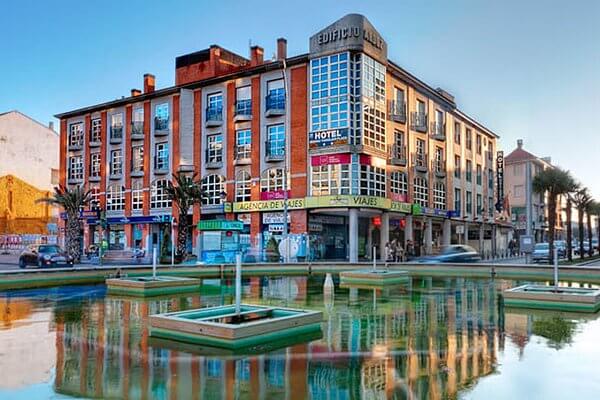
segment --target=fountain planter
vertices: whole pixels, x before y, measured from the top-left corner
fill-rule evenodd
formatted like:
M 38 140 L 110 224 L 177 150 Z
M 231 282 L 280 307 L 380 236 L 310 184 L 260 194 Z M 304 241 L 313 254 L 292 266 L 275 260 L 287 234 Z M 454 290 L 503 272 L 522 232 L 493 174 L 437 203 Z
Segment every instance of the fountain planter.
M 368 269 L 370 270 L 357 270 L 340 272 L 340 285 L 366 285 L 370 287 L 377 287 L 405 283 L 411 279 L 407 271 L 399 270 Z
M 236 312 L 236 305 L 231 305 L 153 315 L 150 318 L 150 333 L 153 338 L 163 339 L 228 349 L 240 349 L 267 344 L 287 338 L 319 332 L 321 328 L 322 315 L 321 311 L 315 311 L 241 304 L 239 313 Z
M 162 276 L 150 277 L 136 277 L 116 278 L 106 279 L 107 290 L 109 294 L 140 297 L 160 296 L 193 292 L 200 293 L 201 283 L 201 279 L 186 278 L 166 276 Z
M 600 310 L 600 289 L 561 287 L 556 292 L 554 286 L 533 285 L 529 284 L 509 289 L 504 292 L 504 303 L 506 307 L 525 308 L 530 308 L 562 311 L 593 312 Z

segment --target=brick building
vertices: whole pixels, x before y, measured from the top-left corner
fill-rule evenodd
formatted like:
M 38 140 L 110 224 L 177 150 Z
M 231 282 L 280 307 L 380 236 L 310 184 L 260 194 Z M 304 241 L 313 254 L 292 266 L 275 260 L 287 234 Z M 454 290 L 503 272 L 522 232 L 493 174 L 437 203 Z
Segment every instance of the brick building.
M 310 53 L 288 57 L 285 39 L 278 39 L 276 60 L 264 60 L 262 47 L 253 46 L 248 59 L 217 46 L 176 58 L 175 86 L 156 91 L 154 75 L 144 75 L 144 91 L 132 90 L 129 97 L 56 115 L 61 121 L 60 181 L 71 185 L 82 184 L 94 190 L 97 200 L 106 210 L 111 248 L 158 245 L 172 212 L 164 188 L 174 171 L 197 172 L 208 195 L 189 217 L 193 224 L 205 219 L 239 219 L 254 245 L 262 247 L 270 237 L 280 235 L 284 225 L 284 197 L 288 197 L 288 228 L 292 235 L 308 235 L 313 258 L 354 260 L 370 256 L 370 249 L 394 239 L 416 241 L 421 252 L 431 253 L 444 244 L 469 242 L 490 249 L 495 235 L 495 153 L 498 136 L 459 109 L 452 95 L 441 89 L 432 88 L 387 58 L 387 44 L 365 17 L 351 13 L 310 37 Z M 97 239 L 95 221 L 87 221 L 85 243 Z M 189 249 L 195 249 L 196 233 L 191 233 Z

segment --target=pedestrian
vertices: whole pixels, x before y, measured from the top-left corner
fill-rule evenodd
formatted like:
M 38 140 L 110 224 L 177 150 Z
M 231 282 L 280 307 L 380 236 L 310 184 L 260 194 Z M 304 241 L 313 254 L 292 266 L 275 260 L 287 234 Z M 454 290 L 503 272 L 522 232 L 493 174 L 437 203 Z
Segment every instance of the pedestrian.
M 390 242 L 386 242 L 385 245 L 384 252 L 385 250 L 384 258 L 386 262 L 392 261 L 392 256 L 393 252 Z
M 405 250 L 400 242 L 398 242 L 398 246 L 396 252 L 397 262 L 404 262 L 405 260 Z
M 509 244 L 508 243 L 509 253 L 512 258 L 514 255 L 514 239 L 510 239 Z
M 408 240 L 406 244 L 406 258 L 408 262 L 414 258 L 414 246 L 411 240 Z

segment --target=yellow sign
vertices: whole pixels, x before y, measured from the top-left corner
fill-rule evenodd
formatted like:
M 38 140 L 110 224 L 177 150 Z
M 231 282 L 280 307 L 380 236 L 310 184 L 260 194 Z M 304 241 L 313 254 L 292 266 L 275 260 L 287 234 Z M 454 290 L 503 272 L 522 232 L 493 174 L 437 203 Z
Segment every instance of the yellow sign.
M 391 201 L 390 211 L 394 211 L 399 212 L 411 214 L 412 203 L 406 203 L 394 201 Z
M 233 203 L 233 212 L 236 213 L 251 212 L 262 211 L 266 211 L 283 210 L 284 206 L 284 200 L 268 200 L 264 201 L 260 201 L 240 202 Z M 296 198 L 294 199 L 288 199 L 287 202 L 288 209 L 301 209 L 305 208 L 305 198 Z
M 336 195 L 332 196 L 324 196 L 306 197 L 306 208 L 331 207 L 359 207 L 370 208 L 389 209 L 391 206 L 391 200 L 387 198 L 369 196 L 353 195 Z

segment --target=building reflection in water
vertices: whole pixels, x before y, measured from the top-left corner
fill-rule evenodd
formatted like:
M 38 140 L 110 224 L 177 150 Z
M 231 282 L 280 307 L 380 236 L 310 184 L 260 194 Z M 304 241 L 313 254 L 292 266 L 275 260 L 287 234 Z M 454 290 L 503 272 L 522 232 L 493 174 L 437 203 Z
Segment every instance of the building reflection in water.
M 498 352 L 503 345 L 495 283 L 491 281 L 454 279 L 436 280 L 412 280 L 412 290 L 387 290 L 384 296 L 376 291 L 376 308 L 372 305 L 373 290 L 336 289 L 334 307 L 326 311 L 321 280 L 287 277 L 283 278 L 252 278 L 244 282 L 244 299 L 266 304 L 286 302 L 291 306 L 319 308 L 326 312 L 322 338 L 309 343 L 297 344 L 265 354 L 244 356 L 200 355 L 150 344 L 147 317 L 152 314 L 214 305 L 231 301 L 231 297 L 214 294 L 184 296 L 172 299 L 142 300 L 109 297 L 70 306 L 79 309 L 78 318 L 67 315 L 56 317 L 56 363 L 55 390 L 60 393 L 85 397 L 141 399 L 161 398 L 178 399 L 225 398 L 315 398 L 319 399 L 376 398 L 438 399 L 455 397 L 461 388 L 494 371 Z

